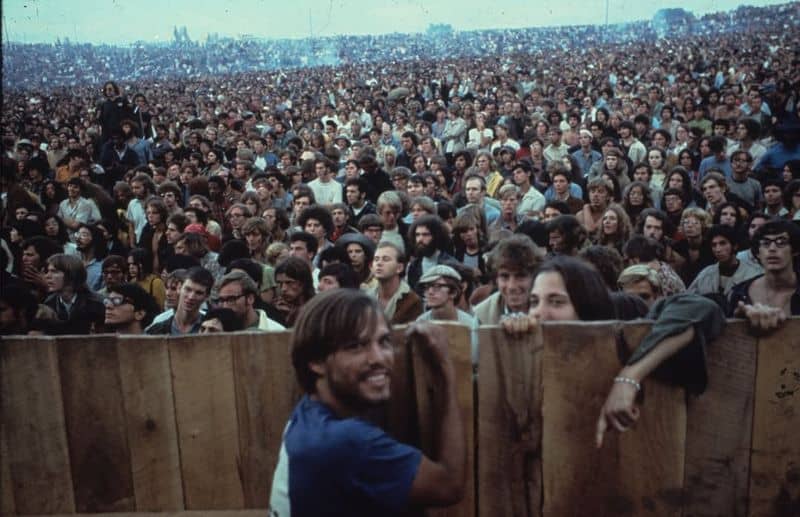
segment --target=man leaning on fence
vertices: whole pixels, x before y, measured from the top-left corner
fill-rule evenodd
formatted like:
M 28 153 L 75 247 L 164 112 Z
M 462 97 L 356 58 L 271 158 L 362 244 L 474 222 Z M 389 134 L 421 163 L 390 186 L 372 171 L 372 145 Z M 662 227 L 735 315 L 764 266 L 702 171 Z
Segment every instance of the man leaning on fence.
M 304 307 L 295 326 L 292 345 L 292 360 L 298 380 L 306 394 L 295 407 L 285 431 L 272 487 L 269 514 L 274 517 L 344 515 L 403 515 L 409 508 L 453 504 L 462 497 L 467 473 L 465 436 L 456 401 L 454 369 L 447 350 L 449 345 L 445 330 L 426 323 L 414 323 L 407 331 L 427 352 L 442 384 L 437 392 L 443 398 L 436 428 L 437 461 L 430 459 L 417 449 L 397 441 L 365 418 L 371 410 L 387 403 L 390 397 L 394 349 L 390 336 L 390 324 L 377 300 L 355 289 L 338 289 L 319 294 Z

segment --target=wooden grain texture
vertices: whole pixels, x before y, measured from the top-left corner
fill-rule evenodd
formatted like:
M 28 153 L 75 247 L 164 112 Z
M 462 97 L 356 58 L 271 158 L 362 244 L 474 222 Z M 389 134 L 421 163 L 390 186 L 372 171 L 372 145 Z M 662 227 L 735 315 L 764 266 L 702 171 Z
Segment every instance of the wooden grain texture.
M 16 512 L 22 513 L 74 513 L 75 505 L 59 376 L 56 339 L 4 338 L 0 343 L 0 377 L 2 381 L 0 388 L 1 419 L 8 454 L 7 461 Z
M 135 510 L 130 452 L 127 440 L 127 427 L 123 407 L 118 355 L 115 336 L 59 337 L 58 344 L 60 375 L 75 497 L 76 512 L 127 511 Z
M 6 442 L 5 431 L 5 424 L 2 418 L 2 412 L 0 412 L 0 515 L 12 515 L 17 513 L 13 491 L 13 486 L 10 468 L 8 448 Z
M 233 373 L 233 362 L 229 335 L 220 335 L 201 339 L 189 337 L 172 338 L 168 340 L 168 346 L 173 379 L 173 385 L 181 461 L 185 508 L 190 510 L 241 509 L 244 505 L 244 496 L 239 474 L 239 442 Z
M 764 516 L 777 516 L 784 517 L 800 515 L 800 320 L 796 318 L 785 324 L 781 329 L 759 339 L 752 442 L 750 497 L 750 515 L 757 517 Z
M 239 438 L 240 472 L 244 498 L 244 507 L 249 508 L 267 508 L 274 470 L 277 464 L 283 433 L 296 400 L 292 386 L 296 384 L 294 373 L 291 365 L 289 332 L 237 334 L 233 339 L 233 358 Z
M 391 380 L 391 398 L 382 415 L 377 419 L 386 432 L 399 441 L 419 447 L 420 441 L 418 430 L 418 425 L 411 353 L 410 348 L 405 338 L 406 324 L 392 328 L 392 340 L 394 348 L 394 363 Z
M 511 339 L 500 327 L 482 327 L 479 332 L 478 407 L 478 514 L 482 516 L 499 516 L 528 517 L 541 515 L 541 459 L 541 398 L 542 394 L 541 369 L 542 336 L 539 329 L 527 336 Z
M 449 341 L 449 353 L 454 367 L 456 379 L 456 394 L 465 434 L 467 453 L 467 478 L 464 492 L 465 496 L 458 504 L 442 509 L 428 510 L 428 516 L 445 517 L 467 517 L 475 515 L 474 440 L 474 410 L 470 334 L 469 328 L 463 325 L 452 323 L 442 323 L 447 332 Z M 441 386 L 436 369 L 431 364 L 426 350 L 421 350 L 419 345 L 414 344 L 412 349 L 414 380 L 422 450 L 431 456 L 434 452 L 441 414 L 439 400 Z
M 110 513 L 76 513 L 54 514 L 48 515 L 48 517 L 152 517 L 264 517 L 264 510 L 237 510 L 197 511 L 188 510 L 177 512 L 138 512 L 130 513 L 126 512 Z M 29 517 L 44 517 L 44 515 L 33 515 Z
M 646 395 L 639 422 L 633 430 L 623 435 L 608 434 L 603 448 L 597 451 L 594 444 L 595 430 L 599 412 L 611 386 L 613 378 L 621 366 L 617 353 L 616 325 L 608 323 L 575 323 L 571 327 L 543 325 L 542 381 L 543 385 L 542 421 L 542 449 L 544 505 L 542 514 L 546 516 L 608 516 L 681 515 L 686 419 L 683 390 L 653 382 L 646 382 Z
M 124 411 L 128 432 L 136 507 L 137 511 L 174 511 L 184 509 L 180 461 L 171 376 L 166 337 L 118 337 L 118 351 Z
M 686 463 L 684 481 L 686 496 L 684 515 L 698 517 L 734 517 L 747 515 L 749 492 L 749 472 L 754 390 L 756 369 L 757 339 L 749 333 L 744 321 L 728 323 L 723 335 L 707 347 L 708 389 L 700 396 L 690 396 L 688 403 L 687 422 Z

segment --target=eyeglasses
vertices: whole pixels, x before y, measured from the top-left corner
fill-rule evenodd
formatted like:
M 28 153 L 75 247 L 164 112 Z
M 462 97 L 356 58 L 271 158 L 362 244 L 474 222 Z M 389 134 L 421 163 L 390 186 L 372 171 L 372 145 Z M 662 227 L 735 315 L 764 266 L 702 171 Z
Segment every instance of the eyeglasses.
M 122 274 L 122 270 L 118 269 L 107 269 L 102 272 L 102 274 L 106 276 Z
M 439 291 L 446 289 L 449 289 L 450 286 L 448 284 L 440 283 L 431 283 L 424 286 L 424 291 L 430 290 Z
M 778 237 L 774 239 L 767 238 L 763 238 L 759 240 L 759 247 L 769 249 L 773 243 L 778 249 L 786 248 L 790 244 L 790 240 L 785 237 Z
M 244 293 L 239 293 L 241 294 L 225 297 L 221 297 L 217 298 L 217 303 L 222 305 L 223 304 L 233 303 L 240 298 L 247 295 Z
M 109 296 L 109 297 L 104 298 L 103 302 L 106 307 L 118 307 L 124 304 L 129 304 L 133 305 L 133 301 L 131 299 L 124 297 Z

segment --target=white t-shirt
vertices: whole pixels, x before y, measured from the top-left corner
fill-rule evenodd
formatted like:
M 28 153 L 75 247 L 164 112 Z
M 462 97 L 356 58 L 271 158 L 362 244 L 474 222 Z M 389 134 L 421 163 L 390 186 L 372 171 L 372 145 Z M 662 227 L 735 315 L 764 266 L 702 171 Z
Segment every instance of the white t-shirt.
M 317 178 L 307 184 L 314 194 L 316 203 L 320 205 L 329 205 L 342 202 L 342 184 L 332 179 L 329 181 L 324 183 Z

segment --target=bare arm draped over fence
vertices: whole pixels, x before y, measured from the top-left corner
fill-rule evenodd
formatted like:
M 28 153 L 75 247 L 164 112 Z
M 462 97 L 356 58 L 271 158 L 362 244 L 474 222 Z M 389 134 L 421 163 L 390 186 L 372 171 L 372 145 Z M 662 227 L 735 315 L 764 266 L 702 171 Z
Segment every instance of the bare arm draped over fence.
M 485 515 L 790 515 L 800 499 L 800 319 L 793 319 L 778 331 L 763 337 L 750 336 L 742 322 L 733 322 L 708 350 L 709 386 L 702 396 L 686 398 L 683 389 L 651 380 L 645 383 L 642 415 L 634 431 L 609 436 L 603 449 L 594 449 L 594 426 L 612 378 L 619 368 L 615 323 L 547 324 L 526 339 L 510 340 L 498 327 L 480 329 L 480 374 L 473 392 L 468 329 L 448 325 L 458 381 L 459 402 L 466 425 L 470 475 L 465 499 L 456 506 L 429 513 L 454 516 Z M 221 335 L 179 338 L 97 336 L 5 339 L 0 346 L 2 365 L 2 433 L 0 437 L 0 511 L 3 515 L 265 509 L 284 424 L 299 393 L 290 366 L 287 333 Z M 425 359 L 403 345 L 401 328 L 395 332 L 397 360 L 393 376 L 393 399 L 385 417 L 386 426 L 395 436 L 429 450 L 433 441 L 434 387 Z M 625 325 L 628 344 L 636 344 L 648 329 L 647 322 Z

